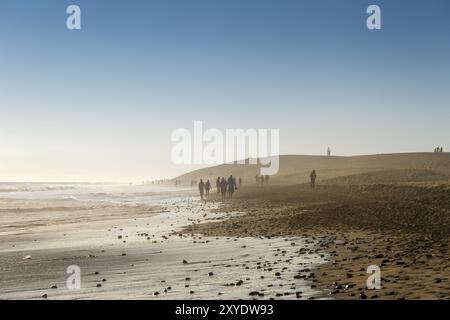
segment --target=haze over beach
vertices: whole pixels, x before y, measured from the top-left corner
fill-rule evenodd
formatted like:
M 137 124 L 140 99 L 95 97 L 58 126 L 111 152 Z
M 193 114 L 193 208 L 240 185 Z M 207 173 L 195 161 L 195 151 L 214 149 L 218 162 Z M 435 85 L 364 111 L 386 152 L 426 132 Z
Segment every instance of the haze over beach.
M 282 156 L 280 160 L 282 170 L 265 185 L 254 182 L 258 169 L 249 165 L 226 165 L 207 168 L 178 177 L 182 183 L 194 179 L 205 179 L 232 174 L 243 178 L 234 198 L 222 201 L 214 189 L 206 201 L 199 199 L 196 186 L 173 186 L 173 180 L 164 185 L 9 183 L 0 183 L 0 236 L 2 299 L 36 299 L 41 297 L 60 299 L 114 299 L 118 298 L 153 299 L 269 298 L 307 299 L 335 297 L 339 298 L 414 299 L 447 299 L 449 295 L 448 262 L 448 237 L 450 229 L 450 154 L 419 153 L 352 157 Z M 383 287 L 375 293 L 366 290 L 367 266 L 377 264 L 383 267 Z M 67 267 L 78 265 L 82 270 L 81 287 L 78 291 L 66 289 Z M 307 178 L 303 178 L 313 163 L 319 174 L 316 189 L 310 189 Z
M 380 299 L 450 300 L 450 125 L 450 52 L 448 16 L 450 1 L 380 1 L 372 12 L 367 1 L 295 0 L 151 1 L 77 0 L 70 4 L 56 0 L 30 1 L 4 0 L 0 6 L 0 200 L 0 299 L 129 299 L 156 300 L 255 299 L 259 300 Z M 382 17 L 377 28 L 370 28 L 370 18 L 378 12 Z M 270 165 L 274 174 L 263 173 Z

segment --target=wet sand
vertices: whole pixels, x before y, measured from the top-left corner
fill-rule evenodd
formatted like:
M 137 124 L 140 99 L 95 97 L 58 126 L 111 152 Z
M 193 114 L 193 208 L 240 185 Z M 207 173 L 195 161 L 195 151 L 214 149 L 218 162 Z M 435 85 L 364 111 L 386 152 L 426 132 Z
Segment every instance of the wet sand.
M 300 237 L 259 238 L 255 237 L 206 237 L 196 233 L 180 234 L 181 227 L 209 221 L 218 221 L 236 214 L 231 212 L 225 214 L 218 209 L 218 204 L 213 202 L 203 202 L 185 193 L 177 197 L 159 199 L 156 206 L 134 206 L 66 200 L 45 202 L 30 200 L 2 199 L 2 212 L 0 218 L 5 222 L 0 234 L 0 299 L 303 299 L 324 298 L 324 293 L 312 284 L 313 270 L 326 261 L 327 253 L 322 251 L 317 241 Z M 81 289 L 69 290 L 66 285 L 67 269 L 71 264 L 81 268 Z M 18 218 L 11 218 L 10 209 L 16 212 Z

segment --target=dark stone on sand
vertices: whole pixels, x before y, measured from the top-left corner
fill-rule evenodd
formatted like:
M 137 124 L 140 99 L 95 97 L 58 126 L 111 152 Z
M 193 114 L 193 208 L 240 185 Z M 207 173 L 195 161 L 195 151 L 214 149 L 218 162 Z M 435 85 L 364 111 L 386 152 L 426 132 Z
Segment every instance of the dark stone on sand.
M 208 275 L 209 276 L 213 276 L 214 275 L 213 272 L 209 272 Z
M 253 291 L 248 294 L 251 296 L 255 296 L 259 295 L 259 292 L 257 291 Z
M 184 264 L 188 264 L 188 261 L 187 260 L 183 260 L 182 263 Z
M 49 288 L 53 289 L 57 289 L 58 288 L 56 284 L 54 285 L 53 285 Z
M 102 285 L 100 283 L 95 286 L 97 287 L 101 287 Z
M 160 293 L 157 291 L 156 290 L 153 294 L 154 296 L 158 296 Z
M 190 294 L 194 294 L 194 290 L 193 292 L 191 289 Z

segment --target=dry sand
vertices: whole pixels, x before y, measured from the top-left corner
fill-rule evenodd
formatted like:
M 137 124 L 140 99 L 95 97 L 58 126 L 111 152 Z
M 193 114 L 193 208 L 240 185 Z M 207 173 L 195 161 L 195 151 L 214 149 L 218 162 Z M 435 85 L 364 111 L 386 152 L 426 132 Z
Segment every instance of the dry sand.
M 342 299 L 450 299 L 450 259 L 448 250 L 450 230 L 450 186 L 446 185 L 429 187 L 419 186 L 385 185 L 352 186 L 338 185 L 324 185 L 312 190 L 306 185 L 280 187 L 243 187 L 234 199 L 224 204 L 223 211 L 239 211 L 244 213 L 221 222 L 204 224 L 195 226 L 196 230 L 208 236 L 295 236 L 308 237 L 319 241 L 320 245 L 330 256 L 329 262 L 316 271 L 313 278 L 314 285 L 322 289 L 331 296 Z M 366 271 L 369 265 L 378 265 L 381 270 L 381 290 L 368 290 L 365 285 L 369 275 Z

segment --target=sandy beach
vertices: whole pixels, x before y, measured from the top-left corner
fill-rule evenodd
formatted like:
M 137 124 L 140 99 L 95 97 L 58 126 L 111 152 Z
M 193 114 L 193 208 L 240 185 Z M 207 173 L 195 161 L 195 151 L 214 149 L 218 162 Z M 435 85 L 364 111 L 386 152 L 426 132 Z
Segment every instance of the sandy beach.
M 219 204 L 213 201 L 201 202 L 191 189 L 166 188 L 155 190 L 146 187 L 110 186 L 91 186 L 69 190 L 2 193 L 0 217 L 2 224 L 0 231 L 0 299 L 303 299 L 326 298 L 323 292 L 312 284 L 312 271 L 325 262 L 328 255 L 319 245 L 320 241 L 298 236 L 280 237 L 248 237 L 230 236 L 206 237 L 195 231 L 180 234 L 181 227 L 212 221 L 221 221 L 237 214 L 219 210 Z M 80 266 L 81 274 L 81 289 L 69 290 L 65 284 L 70 274 L 66 273 L 68 266 Z
M 383 185 L 350 186 L 325 184 L 311 190 L 308 184 L 290 186 L 273 186 L 245 187 L 235 198 L 224 205 L 221 210 L 246 212 L 225 221 L 196 225 L 196 229 L 209 236 L 261 236 L 284 237 L 297 236 L 319 240 L 321 249 L 330 255 L 327 263 L 318 267 L 312 276 L 313 285 L 332 297 L 340 299 L 450 299 L 450 260 L 448 252 L 450 229 L 450 190 L 448 185 L 427 186 Z M 378 265 L 381 271 L 381 289 L 367 290 L 366 283 L 368 277 L 367 268 L 371 265 Z
M 312 190 L 307 182 L 293 183 L 294 179 L 319 157 L 282 157 L 283 170 L 267 184 L 256 186 L 253 175 L 255 167 L 225 165 L 196 171 L 180 177 L 181 186 L 168 186 L 109 184 L 0 184 L 0 299 L 450 299 L 450 260 L 449 256 L 450 214 L 449 154 L 436 155 L 411 154 L 327 159 L 321 158 L 318 185 Z M 244 182 L 231 198 L 221 202 L 215 191 L 204 202 L 200 199 L 197 188 L 189 186 L 191 179 L 228 175 L 233 168 L 244 174 Z M 81 274 L 81 288 L 71 291 L 66 284 L 69 266 L 79 266 Z M 367 288 L 368 270 L 374 266 L 380 269 L 381 289 Z

